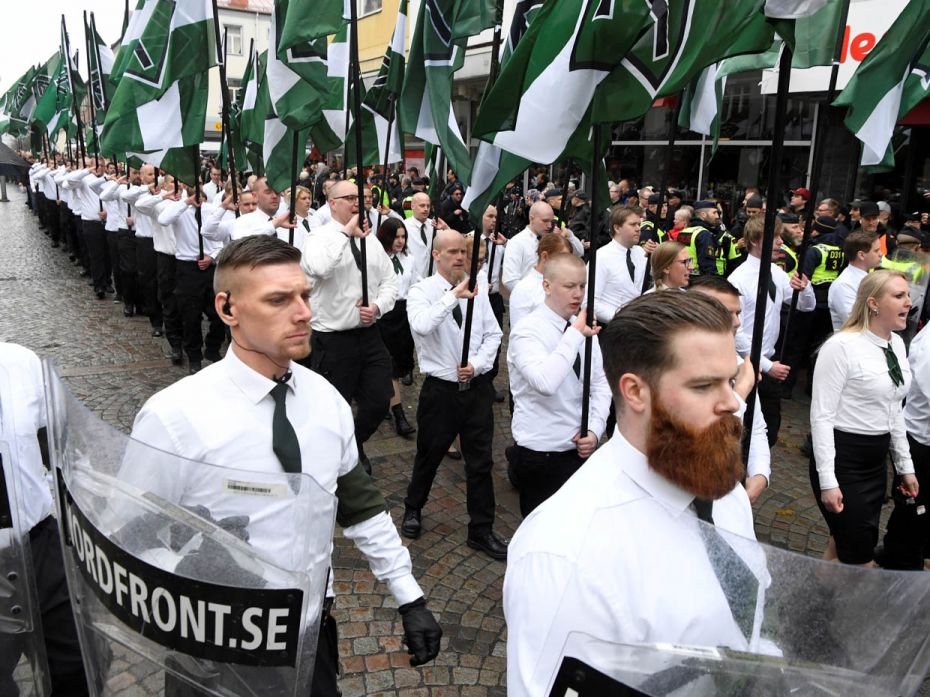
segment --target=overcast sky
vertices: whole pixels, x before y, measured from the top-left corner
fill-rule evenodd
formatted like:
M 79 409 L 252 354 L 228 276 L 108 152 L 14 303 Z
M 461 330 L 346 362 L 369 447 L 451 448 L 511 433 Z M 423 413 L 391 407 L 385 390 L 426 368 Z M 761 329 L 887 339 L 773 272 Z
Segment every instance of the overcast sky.
M 2 0 L 3 9 L 0 18 L 0 95 L 32 65 L 42 63 L 58 50 L 60 39 L 60 17 L 65 14 L 72 52 L 80 48 L 80 73 L 85 76 L 87 67 L 84 45 L 83 11 L 93 12 L 98 33 L 110 45 L 119 39 L 124 13 L 125 0 Z M 135 0 L 131 0 L 131 7 L 135 6 Z

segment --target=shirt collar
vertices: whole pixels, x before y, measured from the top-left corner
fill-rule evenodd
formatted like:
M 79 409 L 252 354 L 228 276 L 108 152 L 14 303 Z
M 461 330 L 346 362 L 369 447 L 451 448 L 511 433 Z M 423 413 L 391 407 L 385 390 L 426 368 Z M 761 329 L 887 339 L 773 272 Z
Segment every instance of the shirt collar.
M 694 499 L 693 495 L 687 492 L 663 477 L 650 467 L 645 454 L 630 444 L 622 435 L 617 426 L 613 436 L 605 447 L 611 448 L 611 459 L 622 467 L 622 471 L 636 484 L 650 496 L 677 513 L 685 511 Z
M 232 348 L 230 348 L 221 362 L 229 377 L 233 382 L 253 404 L 257 404 L 275 388 L 276 382 L 262 375 L 241 361 Z M 296 389 L 296 379 L 293 372 L 287 382 L 292 391 Z
M 557 326 L 561 332 L 566 329 L 566 323 L 569 323 L 574 320 L 574 316 L 568 320 L 564 319 L 547 305 L 544 300 L 539 307 L 542 315 L 555 326 Z
M 892 342 L 890 338 L 887 340 L 883 339 L 866 328 L 862 333 L 866 340 L 878 347 L 884 349 L 890 346 Z

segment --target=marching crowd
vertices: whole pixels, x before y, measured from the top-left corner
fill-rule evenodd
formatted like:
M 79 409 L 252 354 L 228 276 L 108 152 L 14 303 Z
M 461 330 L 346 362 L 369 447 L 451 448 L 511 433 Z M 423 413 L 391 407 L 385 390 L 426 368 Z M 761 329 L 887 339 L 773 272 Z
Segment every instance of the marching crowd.
M 461 205 L 464 189 L 450 169 L 444 183 L 426 180 L 416 170 L 368 175 L 360 202 L 356 174 L 308 164 L 290 201 L 254 175 L 235 190 L 220 168 L 207 165 L 200 184 L 191 188 L 148 164 L 127 171 L 118 163 L 81 167 L 58 159 L 33 163 L 26 188 L 29 204 L 53 245 L 69 255 L 99 299 L 122 303 L 125 316 L 146 315 L 154 337 L 165 337 L 173 364 L 187 362 L 191 376 L 149 399 L 136 419 L 133 437 L 190 459 L 235 465 L 241 451 L 251 453 L 245 466 L 309 472 L 339 498 L 339 522 L 397 600 L 414 663 L 434 658 L 441 635 L 378 489 L 364 444 L 387 417 L 399 435 L 417 439 L 399 533 L 410 540 L 429 533 L 430 489 L 445 457 L 462 459 L 466 473 L 469 546 L 508 564 L 504 590 L 508 632 L 508 680 L 511 694 L 542 694 L 537 672 L 560 643 L 552 628 L 566 618 L 621 641 L 698 641 L 681 617 L 674 631 L 654 617 L 629 619 L 661 603 L 660 591 L 626 581 L 605 589 L 606 564 L 637 565 L 644 577 L 659 573 L 649 556 L 682 534 L 680 512 L 753 538 L 751 504 L 771 482 L 771 447 L 778 441 L 782 401 L 801 388 L 811 394 L 810 480 L 831 536 L 825 559 L 897 569 L 923 570 L 930 531 L 923 510 L 930 497 L 930 342 L 926 331 L 929 236 L 927 214 L 896 214 L 887 202 L 814 200 L 810 191 L 797 188 L 778 210 L 763 327 L 755 327 L 766 204 L 753 188 L 735 211 L 714 200 L 690 200 L 685 192 L 611 181 L 609 208 L 592 212 L 591 196 L 570 181 L 554 187 L 543 170 L 532 172 L 527 190 L 515 182 L 475 221 Z M 495 498 L 492 475 L 493 404 L 509 400 L 512 415 L 508 470 L 526 520 L 509 545 L 494 532 Z M 335 624 L 321 634 L 313 694 L 336 694 Z M 232 403 L 268 427 L 244 431 L 212 416 Z M 421 374 L 415 429 L 404 415 L 400 385 L 413 385 L 415 368 Z M 894 509 L 881 545 L 878 520 L 886 496 L 889 455 L 894 468 Z M 615 530 L 642 530 L 628 548 L 604 551 Z M 587 306 L 588 262 L 597 249 L 593 307 Z M 754 405 L 753 429 L 743 437 L 740 422 L 748 402 Z M 759 366 L 748 363 L 754 333 L 762 332 Z M 801 256 L 805 216 L 811 216 L 811 243 Z M 494 383 L 506 359 L 510 384 Z M 468 278 L 477 254 L 478 278 Z

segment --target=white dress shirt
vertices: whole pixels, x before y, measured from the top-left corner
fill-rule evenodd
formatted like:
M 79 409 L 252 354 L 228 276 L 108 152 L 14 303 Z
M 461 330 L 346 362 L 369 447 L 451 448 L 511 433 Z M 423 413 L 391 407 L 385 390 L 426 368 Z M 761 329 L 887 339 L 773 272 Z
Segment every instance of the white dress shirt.
M 516 285 L 538 262 L 538 245 L 539 237 L 527 227 L 509 240 L 507 245 L 506 252 L 502 264 L 501 280 L 504 286 L 513 291 Z
M 0 342 L 0 440 L 6 443 L 10 449 L 11 465 L 17 479 L 17 495 L 19 522 L 22 532 L 29 531 L 51 513 L 52 501 L 37 435 L 39 429 L 47 426 L 43 373 L 39 357 L 27 348 L 12 343 Z
M 566 326 L 566 321 L 544 302 L 515 325 L 510 336 L 507 356 L 510 384 L 515 406 L 511 429 L 514 440 L 519 446 L 542 452 L 562 452 L 575 449 L 574 436 L 579 433 L 581 415 L 585 352 L 585 337 L 577 330 Z M 599 441 L 603 434 L 611 403 L 611 395 L 604 371 L 598 339 L 594 337 L 592 344 L 591 387 L 588 426 Z M 579 375 L 575 375 L 573 368 L 576 358 L 580 359 Z
M 260 209 L 256 209 L 255 211 L 241 216 L 233 222 L 229 231 L 229 238 L 232 240 L 237 240 L 247 236 L 259 234 L 272 235 L 276 235 L 276 230 L 272 222 L 273 217 L 265 213 Z
M 768 373 L 772 366 L 775 346 L 780 332 L 781 308 L 783 304 L 790 304 L 793 292 L 788 275 L 781 269 L 772 263 L 771 276 L 775 286 L 775 298 L 773 302 L 769 297 L 766 303 L 760 366 L 762 372 Z M 732 272 L 728 279 L 740 292 L 741 313 L 742 327 L 738 330 L 737 345 L 750 346 L 754 325 L 756 296 L 760 264 L 760 258 L 750 255 L 743 263 Z M 812 286 L 809 282 L 799 296 L 797 310 L 804 312 L 814 311 L 816 304 L 816 300 Z
M 218 185 L 211 180 L 204 184 L 201 190 L 206 197 L 206 201 L 212 201 L 217 194 L 223 192 L 224 186 L 222 182 Z
M 66 186 L 72 191 L 72 202 L 77 204 L 75 211 L 79 213 L 82 220 L 88 222 L 100 222 L 99 212 L 100 208 L 99 192 L 106 182 L 105 178 L 94 175 L 85 169 L 72 172 L 65 177 Z
M 48 199 L 55 201 L 58 197 L 57 184 L 54 177 L 56 170 L 48 167 L 43 173 L 41 183 L 43 192 Z
M 57 185 L 58 199 L 63 204 L 70 210 L 71 208 L 71 191 L 64 186 L 64 182 L 68 173 L 66 169 L 62 166 L 55 171 L 53 178 Z
M 616 239 L 597 250 L 596 274 L 594 284 L 594 303 L 595 315 L 598 321 L 605 324 L 612 320 L 618 310 L 637 297 L 641 295 L 648 259 L 642 247 L 637 245 L 627 249 Z M 631 280 L 626 260 L 628 249 L 634 266 L 634 275 Z
M 298 215 L 295 218 L 295 226 L 292 231 L 290 228 L 276 228 L 276 236 L 283 241 L 291 243 L 291 237 L 293 231 L 293 246 L 300 250 L 304 248 L 307 236 L 310 232 L 309 223 L 309 218 L 303 218 Z
M 245 365 L 237 356 L 233 346 L 222 360 L 150 397 L 136 417 L 131 436 L 135 440 L 194 461 L 238 469 L 262 472 L 282 472 L 282 465 L 272 449 L 272 425 L 275 403 L 270 393 L 275 383 Z M 299 439 L 303 472 L 310 475 L 323 490 L 336 495 L 337 479 L 359 466 L 352 413 L 348 404 L 324 378 L 291 361 L 286 402 L 287 417 Z M 265 497 L 234 496 L 224 491 L 220 482 L 206 481 L 193 475 L 184 480 L 160 476 L 157 458 L 153 467 L 137 461 L 120 477 L 182 506 L 204 505 L 215 519 L 261 511 L 249 524 L 250 544 L 260 546 L 274 557 L 286 558 L 291 541 L 279 532 L 273 504 Z M 344 529 L 343 534 L 365 554 L 375 577 L 386 583 L 399 605 L 410 602 L 424 595 L 412 574 L 411 562 L 388 513 L 384 512 Z
M 844 269 L 830 286 L 828 293 L 828 304 L 834 331 L 839 331 L 850 315 L 862 280 L 869 275 L 866 271 L 850 265 Z
M 916 440 L 926 446 L 930 447 L 930 333 L 925 328 L 918 333 L 910 344 L 909 364 L 912 376 L 912 382 L 908 392 L 904 410 L 904 419 L 907 432 Z
M 232 227 L 237 219 L 234 212 L 223 208 L 217 204 L 202 204 L 203 215 L 201 232 L 205 239 L 209 239 L 215 242 L 223 243 L 231 239 Z
M 350 238 L 342 232 L 343 226 L 335 221 L 327 225 L 313 230 L 307 235 L 302 255 L 301 266 L 309 277 L 312 287 L 310 301 L 313 312 L 311 326 L 314 331 L 330 332 L 350 330 L 362 326 L 357 302 L 362 298 L 362 277 L 351 248 Z M 364 238 L 353 238 L 360 250 L 362 243 L 366 246 L 367 275 L 369 304 L 377 304 L 381 316 L 393 309 L 397 292 L 394 268 L 376 236 L 370 234 Z
M 466 300 L 456 298 L 451 291 L 452 285 L 438 273 L 431 277 L 421 280 L 410 288 L 407 300 L 407 314 L 417 353 L 419 369 L 422 374 L 451 382 L 458 382 L 457 371 L 461 360 L 467 304 Z M 502 334 L 485 292 L 479 292 L 474 299 L 468 361 L 473 366 L 476 377 L 487 372 L 492 368 L 501 340 Z M 453 315 L 453 309 L 458 304 L 462 314 L 462 327 L 458 326 Z
M 135 237 L 148 238 L 153 238 L 153 230 L 156 223 L 155 219 L 147 214 L 135 215 L 137 208 L 137 204 L 143 197 L 147 198 L 154 195 L 149 193 L 148 187 L 142 186 L 132 186 L 127 189 L 121 189 L 119 195 L 122 202 L 131 206 L 131 211 L 134 224 L 133 226 Z M 151 208 L 153 212 L 156 202 L 152 202 Z
M 547 694 L 548 682 L 558 670 L 563 647 L 570 632 L 582 631 L 603 641 L 626 644 L 666 643 L 699 646 L 728 646 L 740 651 L 752 647 L 737 626 L 703 544 L 698 520 L 691 507 L 693 496 L 650 469 L 643 453 L 634 448 L 618 431 L 553 495 L 524 520 L 510 544 L 504 586 L 504 611 L 508 629 L 507 656 L 507 697 L 536 697 Z M 751 508 L 745 490 L 739 484 L 728 494 L 714 502 L 713 515 L 717 528 L 741 536 L 733 546 L 759 580 L 755 634 L 759 633 L 767 574 L 762 551 L 755 542 Z M 578 656 L 598 668 L 599 656 Z
M 174 256 L 176 250 L 176 243 L 173 227 L 160 224 L 157 219 L 161 213 L 171 201 L 164 198 L 161 192 L 155 194 L 145 193 L 136 200 L 134 220 L 142 221 L 145 228 L 153 239 L 153 247 L 155 251 Z M 139 234 L 137 225 L 136 237 L 145 236 Z
M 533 267 L 511 290 L 508 309 L 509 309 L 511 327 L 515 327 L 523 318 L 529 314 L 545 301 L 545 292 L 542 285 L 544 276 Z
M 750 438 L 750 447 L 746 464 L 747 478 L 760 474 L 766 478 L 767 484 L 771 484 L 771 451 L 768 444 L 767 433 L 767 427 L 761 407 L 761 402 L 757 397 L 754 401 L 754 413 L 753 426 Z M 736 393 L 739 406 L 735 415 L 742 420 L 746 411 L 747 403 Z M 738 353 L 737 361 L 740 366 L 744 360 Z
M 188 205 L 186 197 L 178 201 L 166 201 L 164 206 L 160 208 L 157 222 L 161 225 L 172 228 L 175 241 L 175 257 L 182 261 L 197 261 L 200 257 L 200 238 L 196 217 L 196 207 Z M 203 254 L 215 259 L 221 250 L 223 245 L 212 240 L 203 239 Z
M 902 385 L 895 387 L 891 378 L 883 349 L 889 342 L 866 330 L 861 332 L 846 331 L 834 334 L 821 347 L 814 371 L 810 418 L 814 451 L 821 490 L 839 487 L 834 467 L 835 455 L 834 429 L 853 434 L 870 435 L 891 434 L 891 451 L 896 471 L 901 474 L 915 472 L 908 447 L 902 404 L 911 382 L 911 372 L 903 340 L 892 333 L 890 343 L 899 363 L 904 381 Z
M 395 275 L 397 286 L 397 300 L 406 300 L 410 288 L 421 279 L 418 275 L 413 255 L 408 252 L 397 255 L 391 255 L 390 257 L 393 268 L 393 259 L 398 258 L 402 269 L 402 273 L 397 273 L 395 268 Z
M 492 268 L 489 288 L 491 293 L 500 293 L 500 285 L 503 263 L 503 259 L 505 255 L 506 243 L 501 245 L 495 245 L 491 240 L 489 236 L 482 234 L 481 238 L 486 243 L 486 253 L 485 260 L 479 271 L 479 275 L 486 283 L 488 279 L 488 266 L 491 262 L 491 255 L 493 249 L 493 270 Z
M 419 221 L 414 216 L 404 220 L 404 224 L 407 231 L 407 242 L 408 250 L 414 259 L 417 273 L 420 278 L 425 278 L 429 275 L 429 262 L 434 236 L 434 228 L 431 220 Z M 433 270 L 435 271 L 435 264 Z
M 310 229 L 313 230 L 328 224 L 333 220 L 330 207 L 328 203 L 325 203 L 310 216 L 308 221 Z
M 110 181 L 105 184 L 100 193 L 100 199 L 103 203 L 104 209 L 107 213 L 105 224 L 105 228 L 109 231 L 117 231 L 121 229 L 127 229 L 126 216 L 126 207 L 121 201 L 119 196 L 121 189 L 126 188 L 121 186 L 115 181 Z

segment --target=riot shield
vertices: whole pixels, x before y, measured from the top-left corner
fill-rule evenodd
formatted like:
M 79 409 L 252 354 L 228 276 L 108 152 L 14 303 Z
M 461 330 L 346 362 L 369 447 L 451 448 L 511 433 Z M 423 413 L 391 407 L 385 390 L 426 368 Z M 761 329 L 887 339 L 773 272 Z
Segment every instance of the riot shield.
M 100 694 L 114 693 L 136 683 L 147 694 L 236 696 L 303 696 L 309 692 L 328 574 L 335 515 L 335 497 L 323 490 L 309 475 L 245 470 L 186 460 L 134 441 L 98 419 L 72 396 L 49 364 L 45 363 L 51 446 L 56 472 L 56 496 L 67 570 L 89 680 Z
M 694 519 L 699 535 L 687 536 L 695 554 L 668 586 L 681 589 L 677 599 L 670 598 L 682 627 L 685 641 L 654 626 L 647 642 L 630 641 L 619 628 L 610 636 L 593 636 L 586 631 L 585 618 L 561 614 L 552 625 L 564 627 L 549 634 L 562 648 L 556 660 L 540 661 L 538 668 L 547 673 L 536 675 L 550 697 L 608 697 L 634 695 L 654 697 L 771 697 L 787 695 L 794 697 L 893 697 L 915 695 L 930 665 L 930 575 L 918 572 L 895 572 L 826 562 L 747 540 Z M 736 634 L 738 610 L 729 602 L 737 565 L 727 564 L 714 569 L 713 555 L 702 541 L 715 534 L 740 556 L 759 582 L 758 606 L 753 608 L 751 629 Z M 626 629 L 649 624 L 649 618 L 631 617 Z M 712 638 L 705 644 L 687 641 L 696 634 Z M 690 622 L 697 619 L 709 627 L 695 628 Z M 633 572 L 648 574 L 648 562 Z
M 50 683 L 32 560 L 30 552 L 28 531 L 24 531 L 20 520 L 15 451 L 4 438 L 13 436 L 15 429 L 11 421 L 12 414 L 3 413 L 3 433 L 0 437 L 0 528 L 0 694 L 24 697 L 42 697 L 50 693 Z M 8 379 L 5 371 L 0 369 L 0 380 Z
M 916 252 L 901 248 L 897 248 L 883 260 L 882 267 L 901 272 L 907 277 L 911 296 L 912 306 L 908 316 L 907 328 L 900 333 L 908 346 L 916 333 L 928 286 L 930 282 L 930 255 L 920 251 Z

